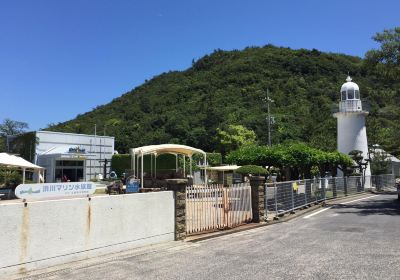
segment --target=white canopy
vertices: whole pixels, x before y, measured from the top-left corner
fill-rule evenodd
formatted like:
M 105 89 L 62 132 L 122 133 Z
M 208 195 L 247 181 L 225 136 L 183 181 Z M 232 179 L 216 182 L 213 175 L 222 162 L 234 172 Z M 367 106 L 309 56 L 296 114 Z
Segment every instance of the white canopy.
M 27 169 L 31 169 L 35 171 L 36 172 L 38 176 L 37 177 L 38 182 L 43 181 L 44 181 L 44 176 L 41 174 L 44 169 L 45 168 L 36 165 L 20 157 L 6 153 L 0 153 L 0 166 L 4 166 L 7 168 L 17 168 L 22 169 L 23 179 L 23 183 L 25 183 L 25 173 Z
M 42 170 L 45 168 L 36 165 L 30 162 L 29 162 L 22 158 L 14 155 L 11 155 L 7 153 L 0 153 L 0 165 L 1 165 L 12 168 L 32 169 L 35 170 Z
M 157 156 L 163 154 L 174 154 L 177 156 L 176 163 L 176 170 L 178 165 L 178 155 L 188 156 L 190 159 L 190 174 L 192 174 L 192 157 L 194 153 L 201 153 L 204 157 L 204 162 L 206 165 L 207 159 L 206 151 L 205 153 L 203 150 L 184 145 L 174 144 L 162 144 L 158 145 L 154 145 L 144 146 L 136 148 L 131 148 L 130 153 L 132 156 L 132 168 L 134 171 L 135 176 L 140 177 L 137 171 L 139 166 L 139 157 L 141 158 L 140 162 L 141 168 L 141 172 L 140 176 L 141 180 L 141 185 L 143 188 L 144 176 L 143 167 L 144 165 L 143 160 L 143 156 L 151 154 L 151 171 L 153 168 L 153 154 L 155 157 L 155 162 L 154 173 L 156 177 L 157 165 Z M 186 164 L 184 162 L 183 167 L 183 172 L 186 177 L 186 172 L 185 168 Z M 207 172 L 205 172 L 204 176 L 206 185 L 207 183 Z
M 205 154 L 206 153 L 202 150 L 188 146 L 184 145 L 172 144 L 162 144 L 158 145 L 152 145 L 129 149 L 132 156 L 133 154 L 137 155 L 141 155 L 154 154 L 160 155 L 159 154 L 171 153 L 169 154 L 182 154 L 190 157 L 191 156 L 195 153 Z

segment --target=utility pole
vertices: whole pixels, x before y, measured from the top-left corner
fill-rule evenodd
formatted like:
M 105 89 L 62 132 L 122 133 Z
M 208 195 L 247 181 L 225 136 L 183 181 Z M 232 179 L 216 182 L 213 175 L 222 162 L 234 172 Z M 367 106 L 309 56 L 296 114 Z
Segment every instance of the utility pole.
M 97 143 L 97 124 L 95 124 L 94 129 L 94 148 L 95 160 L 97 157 L 97 153 L 96 149 Z M 97 164 L 94 166 L 95 180 L 96 178 L 96 174 L 97 168 L 96 166 Z M 100 159 L 101 161 L 101 158 Z
M 268 146 L 271 146 L 271 124 L 270 107 L 270 103 L 275 101 L 269 97 L 269 89 L 267 89 L 267 97 L 263 99 L 267 104 L 267 113 L 268 131 Z

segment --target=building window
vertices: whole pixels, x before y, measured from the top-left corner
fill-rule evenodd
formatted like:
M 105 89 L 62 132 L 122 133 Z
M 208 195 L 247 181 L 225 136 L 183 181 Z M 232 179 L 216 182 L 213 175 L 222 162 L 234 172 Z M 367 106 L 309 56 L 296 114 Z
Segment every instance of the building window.
M 360 97 L 359 90 L 355 90 L 355 99 L 360 99 Z
M 346 91 L 342 91 L 341 94 L 341 98 L 342 102 L 344 100 L 346 100 Z
M 354 89 L 348 89 L 347 93 L 348 95 L 348 99 L 354 99 Z

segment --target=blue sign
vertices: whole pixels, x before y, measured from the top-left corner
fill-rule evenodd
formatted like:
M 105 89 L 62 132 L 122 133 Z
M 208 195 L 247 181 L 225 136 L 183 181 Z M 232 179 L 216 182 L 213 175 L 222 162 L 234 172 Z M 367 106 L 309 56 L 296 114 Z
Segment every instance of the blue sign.
M 139 179 L 129 178 L 128 177 L 126 188 L 126 193 L 138 193 L 139 191 L 140 185 L 140 181 Z

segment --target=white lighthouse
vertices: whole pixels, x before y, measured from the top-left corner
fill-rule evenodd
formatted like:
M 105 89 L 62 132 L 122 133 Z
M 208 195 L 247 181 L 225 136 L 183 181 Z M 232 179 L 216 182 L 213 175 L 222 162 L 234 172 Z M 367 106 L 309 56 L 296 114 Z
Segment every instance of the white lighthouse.
M 348 76 L 345 83 L 341 86 L 341 100 L 339 104 L 339 111 L 333 115 L 337 120 L 337 133 L 338 151 L 347 155 L 351 150 L 361 150 L 365 161 L 368 157 L 368 146 L 365 119 L 368 114 L 368 111 L 363 110 L 360 95 L 359 86 L 353 82 L 350 76 Z M 365 173 L 366 177 L 371 175 L 370 165 L 368 163 Z

